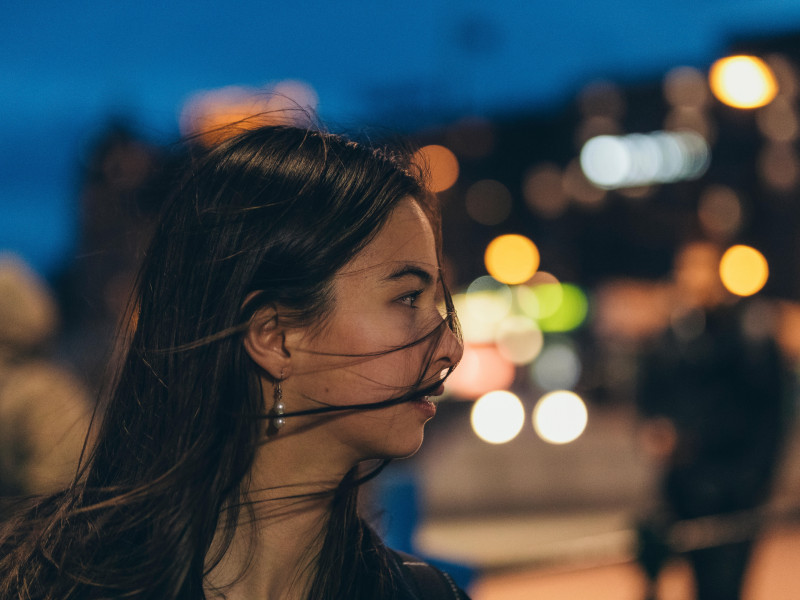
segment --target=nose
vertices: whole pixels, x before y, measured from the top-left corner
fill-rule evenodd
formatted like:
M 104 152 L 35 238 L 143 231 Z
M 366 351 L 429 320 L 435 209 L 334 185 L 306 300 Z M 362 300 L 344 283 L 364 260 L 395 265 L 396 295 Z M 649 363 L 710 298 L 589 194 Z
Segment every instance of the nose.
M 436 361 L 438 367 L 440 364 L 442 369 L 451 368 L 459 363 L 463 355 L 463 344 L 460 338 L 452 328 L 448 325 L 443 326 L 441 336 L 438 342 L 436 354 Z

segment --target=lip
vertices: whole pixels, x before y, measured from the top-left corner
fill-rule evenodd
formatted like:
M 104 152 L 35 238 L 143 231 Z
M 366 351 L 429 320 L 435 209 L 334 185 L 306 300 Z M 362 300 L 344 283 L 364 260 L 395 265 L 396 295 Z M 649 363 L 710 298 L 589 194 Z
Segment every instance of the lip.
M 430 400 L 429 396 L 423 396 L 423 397 L 413 400 L 412 404 L 424 414 L 428 418 L 432 418 L 435 416 L 437 409 L 436 405 Z
M 441 396 L 444 392 L 444 382 L 441 382 L 437 388 L 428 395 L 420 397 L 412 401 L 412 404 L 425 414 L 426 418 L 433 418 L 437 411 L 437 397 Z

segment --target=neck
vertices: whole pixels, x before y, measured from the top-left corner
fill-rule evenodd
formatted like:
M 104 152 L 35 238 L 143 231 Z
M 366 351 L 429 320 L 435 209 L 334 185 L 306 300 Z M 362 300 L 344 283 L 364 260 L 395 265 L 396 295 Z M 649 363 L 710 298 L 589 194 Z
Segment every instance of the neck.
M 206 577 L 208 598 L 247 599 L 267 599 L 276 598 L 297 600 L 307 597 L 307 591 L 315 573 L 316 556 L 320 549 L 329 515 L 328 507 L 319 502 L 301 501 L 282 501 L 265 510 L 256 505 L 251 512 L 246 508 L 242 510 L 232 541 L 221 561 Z
M 306 598 L 310 584 L 316 572 L 317 555 L 321 548 L 330 514 L 333 492 L 352 465 L 344 463 L 336 464 L 320 456 L 317 446 L 304 443 L 304 435 L 280 432 L 258 448 L 251 472 L 249 486 L 236 526 L 232 541 L 219 564 L 214 567 L 206 578 L 207 597 L 232 600 L 276 598 L 294 600 Z M 222 543 L 224 531 L 219 530 L 208 556 L 212 556 Z M 219 522 L 225 524 L 224 511 Z

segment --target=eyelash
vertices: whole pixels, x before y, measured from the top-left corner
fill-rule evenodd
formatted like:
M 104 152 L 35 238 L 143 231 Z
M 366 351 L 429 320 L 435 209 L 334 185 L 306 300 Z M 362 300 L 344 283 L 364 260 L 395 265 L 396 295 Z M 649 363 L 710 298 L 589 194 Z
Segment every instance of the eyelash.
M 411 308 L 416 308 L 415 303 L 418 298 L 422 294 L 423 290 L 417 290 L 403 296 L 398 299 L 399 303 L 406 304 Z

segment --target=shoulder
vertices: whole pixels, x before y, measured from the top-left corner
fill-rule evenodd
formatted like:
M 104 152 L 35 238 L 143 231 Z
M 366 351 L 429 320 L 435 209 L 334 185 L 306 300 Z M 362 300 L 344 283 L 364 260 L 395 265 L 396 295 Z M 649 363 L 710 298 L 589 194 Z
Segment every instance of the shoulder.
M 449 574 L 426 562 L 412 555 L 406 553 L 390 550 L 404 580 L 417 596 L 414 600 L 469 600 L 467 594 L 459 588 Z

